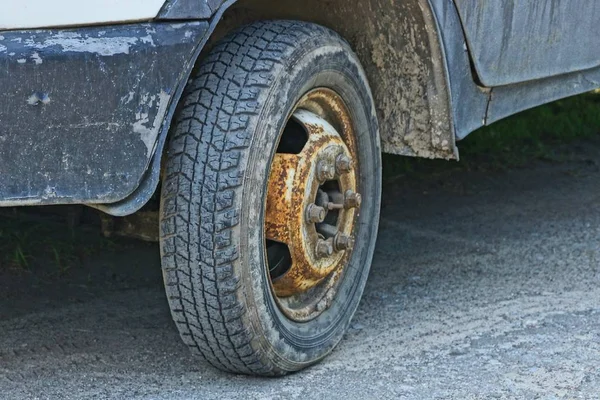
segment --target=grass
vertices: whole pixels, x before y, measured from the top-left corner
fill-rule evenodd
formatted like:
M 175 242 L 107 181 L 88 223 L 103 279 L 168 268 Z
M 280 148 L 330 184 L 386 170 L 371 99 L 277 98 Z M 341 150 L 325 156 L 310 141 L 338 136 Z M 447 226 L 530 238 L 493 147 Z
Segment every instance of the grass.
M 520 113 L 474 132 L 458 144 L 461 159 L 458 163 L 439 160 L 428 160 L 390 155 L 384 155 L 384 179 L 388 181 L 401 176 L 427 174 L 458 170 L 497 170 L 522 167 L 534 160 L 560 161 L 562 156 L 559 151 L 560 146 L 579 140 L 597 137 L 600 132 L 600 90 L 582 95 L 561 100 Z

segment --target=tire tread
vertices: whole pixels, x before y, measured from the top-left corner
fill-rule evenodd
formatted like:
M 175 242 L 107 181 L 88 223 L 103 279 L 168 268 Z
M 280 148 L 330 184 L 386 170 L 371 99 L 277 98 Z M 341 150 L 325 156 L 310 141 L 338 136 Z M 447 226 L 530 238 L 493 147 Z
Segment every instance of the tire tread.
M 239 205 L 243 171 L 242 153 L 248 152 L 251 133 L 248 128 L 251 122 L 259 117 L 260 110 L 258 100 L 261 94 L 268 91 L 277 72 L 284 68 L 285 56 L 291 54 L 301 41 L 320 35 L 336 35 L 329 30 L 313 24 L 290 21 L 258 22 L 245 27 L 221 41 L 205 58 L 187 88 L 180 111 L 172 131 L 163 187 L 163 202 L 160 226 L 161 236 L 161 250 L 167 296 L 175 322 L 185 343 L 215 367 L 231 372 L 266 375 L 279 373 L 252 344 L 252 335 L 244 325 L 242 318 L 247 310 L 237 295 L 241 287 L 232 265 L 238 257 L 238 243 L 234 239 L 233 229 L 239 224 Z

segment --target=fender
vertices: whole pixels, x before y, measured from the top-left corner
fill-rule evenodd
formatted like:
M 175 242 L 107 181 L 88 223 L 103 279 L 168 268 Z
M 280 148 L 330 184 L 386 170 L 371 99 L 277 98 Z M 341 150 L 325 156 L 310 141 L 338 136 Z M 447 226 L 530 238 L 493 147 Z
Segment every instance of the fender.
M 464 39 L 456 10 L 450 1 L 438 2 L 437 8 L 428 0 L 406 0 L 391 8 L 385 0 L 369 0 L 349 5 L 341 0 L 324 3 L 317 0 L 304 1 L 282 0 L 274 4 L 264 0 L 237 0 L 221 1 L 171 0 L 166 3 L 157 20 L 196 20 L 211 15 L 207 34 L 197 46 L 195 57 L 206 47 L 209 35 L 212 43 L 235 27 L 259 19 L 285 18 L 310 20 L 330 27 L 349 40 L 362 62 L 371 83 L 379 115 L 383 150 L 388 153 L 431 158 L 458 159 L 458 151 L 455 144 L 456 131 L 472 128 L 455 126 L 456 117 L 463 118 L 464 107 L 455 107 L 451 99 L 454 88 L 462 98 L 467 91 L 472 99 L 469 117 L 461 120 L 473 121 L 472 126 L 479 126 L 484 118 L 487 105 L 487 93 L 476 88 L 473 84 L 468 55 L 464 50 Z M 161 160 L 172 117 L 190 70 L 173 99 L 170 110 L 165 119 L 150 166 L 136 191 L 125 199 L 115 203 L 95 206 L 111 215 L 125 215 L 133 213 L 143 206 L 154 193 L 159 181 Z M 441 34 L 445 29 L 446 38 Z
M 108 214 L 115 216 L 126 216 L 134 213 L 139 210 L 149 201 L 156 191 L 160 180 L 162 158 L 166 141 L 168 136 L 170 125 L 186 84 L 190 77 L 195 63 L 211 36 L 224 13 L 237 0 L 204 0 L 200 1 L 182 0 L 171 0 L 166 2 L 157 19 L 162 20 L 195 20 L 199 18 L 209 18 L 208 26 L 196 46 L 179 81 L 175 92 L 171 99 L 168 111 L 164 117 L 161 128 L 149 166 L 135 191 L 122 200 L 114 203 L 93 205 L 92 206 Z
M 172 113 L 193 62 L 193 56 L 209 28 L 206 21 L 190 21 L 183 23 L 145 23 L 88 27 L 84 28 L 0 31 L 0 105 L 0 206 L 63 204 L 97 204 L 119 202 L 138 188 L 156 150 L 158 137 L 164 137 L 165 124 Z

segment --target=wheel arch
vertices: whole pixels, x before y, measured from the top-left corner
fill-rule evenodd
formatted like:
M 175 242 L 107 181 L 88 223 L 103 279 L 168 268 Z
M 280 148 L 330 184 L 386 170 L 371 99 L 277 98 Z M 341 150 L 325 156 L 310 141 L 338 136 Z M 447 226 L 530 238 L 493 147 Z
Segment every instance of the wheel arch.
M 432 6 L 431 0 L 408 0 L 391 3 L 383 0 L 366 0 L 358 2 L 347 2 L 343 0 L 305 0 L 300 2 L 293 0 L 206 0 L 202 1 L 170 0 L 157 19 L 168 20 L 202 19 L 211 14 L 210 27 L 194 55 L 197 63 L 215 42 L 231 31 L 245 24 L 264 19 L 294 19 L 314 22 L 329 27 L 343 36 L 356 52 L 365 70 L 373 92 L 380 124 L 382 147 L 384 152 L 402 155 L 429 158 L 458 159 L 454 121 L 456 109 L 452 103 L 449 61 L 446 56 L 443 33 L 438 21 L 443 20 L 447 26 L 447 11 L 455 12 L 454 7 Z M 95 206 L 112 215 L 128 215 L 140 209 L 155 193 L 161 175 L 161 163 L 171 121 L 185 85 L 191 73 L 191 68 L 182 80 L 163 123 L 153 157 L 145 176 L 137 190 L 127 198 L 117 203 Z M 467 55 L 462 53 L 461 68 L 467 70 L 463 75 L 472 84 Z M 453 42 L 464 43 L 464 36 L 458 41 L 452 38 Z
M 384 152 L 417 157 L 453 159 L 458 158 L 454 137 L 454 127 L 451 109 L 450 90 L 448 74 L 442 41 L 434 11 L 428 0 L 407 0 L 393 3 L 382 0 L 368 0 L 353 2 L 342 0 L 302 0 L 238 0 L 230 4 L 212 35 L 206 48 L 230 31 L 241 25 L 263 19 L 295 19 L 317 23 L 330 28 L 346 39 L 357 54 L 367 74 L 375 100 L 380 123 L 382 146 Z

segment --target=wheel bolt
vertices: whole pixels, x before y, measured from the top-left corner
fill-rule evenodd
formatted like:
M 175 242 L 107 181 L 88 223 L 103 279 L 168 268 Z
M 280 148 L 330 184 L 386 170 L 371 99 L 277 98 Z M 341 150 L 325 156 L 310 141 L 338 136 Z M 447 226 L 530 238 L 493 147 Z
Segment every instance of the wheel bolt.
M 352 249 L 354 246 L 355 241 L 353 237 L 343 234 L 339 233 L 335 236 L 334 241 L 334 248 L 336 252 Z
M 311 223 L 321 223 L 323 222 L 325 218 L 327 213 L 325 209 L 325 208 L 318 206 L 317 205 L 313 203 L 308 206 L 306 212 L 306 216 L 307 220 Z
M 336 171 L 338 175 L 341 175 L 349 173 L 352 169 L 353 168 L 352 161 L 349 157 L 344 154 L 341 154 L 337 157 L 336 162 Z
M 333 239 L 329 238 L 331 239 L 323 240 L 325 239 L 319 239 L 316 246 L 316 256 L 319 258 L 323 258 L 331 256 L 334 252 Z
M 360 207 L 362 200 L 362 196 L 358 193 L 353 192 L 352 190 L 348 190 L 345 194 L 344 203 L 344 209 L 358 208 Z
M 325 181 L 333 179 L 335 176 L 335 168 L 328 163 L 327 161 L 323 160 L 319 162 L 317 169 L 317 177 L 320 182 L 325 182 Z

